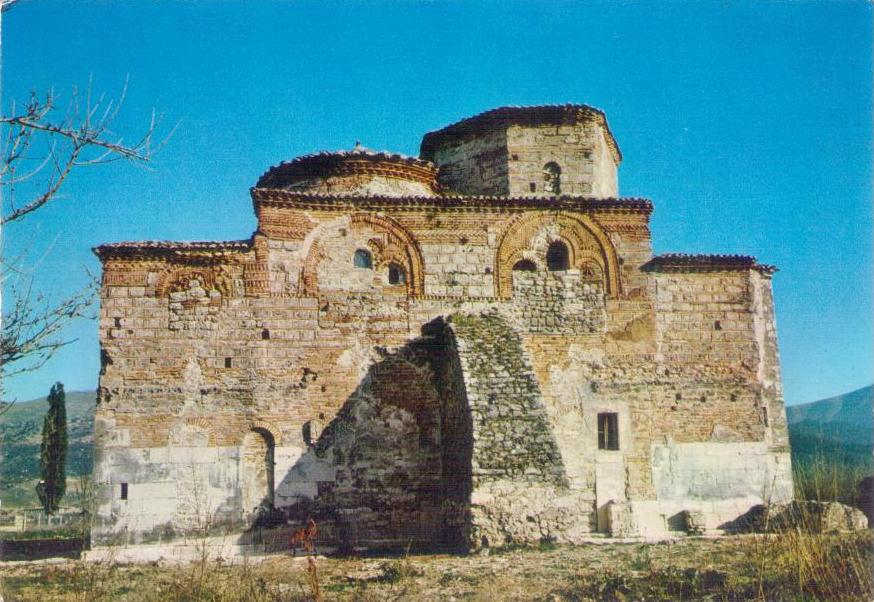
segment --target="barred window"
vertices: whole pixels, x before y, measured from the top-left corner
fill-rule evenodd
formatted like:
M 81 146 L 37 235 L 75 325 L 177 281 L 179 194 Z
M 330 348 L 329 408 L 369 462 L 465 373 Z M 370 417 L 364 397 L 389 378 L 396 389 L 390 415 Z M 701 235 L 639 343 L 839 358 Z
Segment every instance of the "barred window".
M 618 418 L 618 414 L 614 413 L 600 413 L 597 415 L 598 423 L 598 448 L 604 450 L 619 450 Z

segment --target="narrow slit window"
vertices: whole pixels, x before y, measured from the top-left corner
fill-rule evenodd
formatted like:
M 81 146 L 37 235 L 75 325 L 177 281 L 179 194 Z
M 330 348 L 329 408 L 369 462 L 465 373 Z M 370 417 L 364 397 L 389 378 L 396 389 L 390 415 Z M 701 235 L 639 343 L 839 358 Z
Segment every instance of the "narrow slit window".
M 602 450 L 619 450 L 618 418 L 618 414 L 614 413 L 600 413 L 597 415 L 598 421 L 598 448 Z
M 360 249 L 355 251 L 353 259 L 353 264 L 355 268 L 369 269 L 373 269 L 373 262 L 372 255 L 368 250 Z
M 530 182 L 529 184 L 529 188 L 530 192 L 536 192 L 536 183 L 534 182 Z
M 128 483 L 121 483 L 120 486 L 120 499 L 123 500 L 127 500 L 128 498 Z

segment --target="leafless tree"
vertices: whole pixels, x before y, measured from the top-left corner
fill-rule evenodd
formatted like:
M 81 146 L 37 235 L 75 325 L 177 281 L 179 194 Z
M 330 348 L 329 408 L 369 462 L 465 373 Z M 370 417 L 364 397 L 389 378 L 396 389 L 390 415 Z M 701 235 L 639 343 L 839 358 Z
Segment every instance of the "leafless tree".
M 0 171 L 0 182 L 4 195 L 4 211 L 0 219 L 0 226 L 20 220 L 52 201 L 60 198 L 60 188 L 75 169 L 122 160 L 141 162 L 149 161 L 154 151 L 152 144 L 158 120 L 153 112 L 149 127 L 136 141 L 129 143 L 110 129 L 124 101 L 127 83 L 117 99 L 108 99 L 103 95 L 96 99 L 92 98 L 92 86 L 89 84 L 84 94 L 74 89 L 63 115 L 58 111 L 56 95 L 51 90 L 40 99 L 34 92 L 21 110 L 13 103 L 10 114 L 0 117 L 0 124 L 5 130 L 4 161 Z M 35 181 L 37 186 L 28 186 L 22 200 L 17 197 L 21 187 Z
M 173 131 L 156 143 L 155 138 L 160 121 L 154 110 L 147 127 L 130 142 L 111 128 L 125 99 L 127 82 L 117 97 L 94 96 L 90 82 L 83 92 L 75 88 L 64 103 L 52 90 L 42 95 L 33 93 L 24 105 L 12 103 L 8 114 L 0 116 L 3 146 L 0 170 L 0 192 L 2 196 L 1 228 L 25 221 L 38 210 L 63 199 L 62 187 L 75 172 L 81 169 L 117 161 L 146 164 Z M 13 258 L 4 256 L 0 265 L 0 279 L 5 286 L 0 337 L 0 366 L 5 377 L 38 369 L 61 347 L 71 342 L 62 336 L 62 330 L 72 320 L 87 316 L 95 298 L 96 282 L 91 277 L 91 284 L 59 301 L 52 300 L 33 290 L 33 276 L 40 265 L 30 265 L 23 254 Z M 6 10 L 12 4 L 7 0 L 0 0 L 0 10 Z

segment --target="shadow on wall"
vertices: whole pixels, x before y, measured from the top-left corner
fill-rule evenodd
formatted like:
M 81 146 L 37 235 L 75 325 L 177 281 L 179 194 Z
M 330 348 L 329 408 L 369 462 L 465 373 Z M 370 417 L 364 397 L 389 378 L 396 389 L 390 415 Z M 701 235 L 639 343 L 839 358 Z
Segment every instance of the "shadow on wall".
M 350 550 L 357 546 L 382 547 L 464 546 L 470 520 L 472 429 L 458 359 L 451 336 L 442 318 L 423 326 L 421 335 L 395 351 L 382 350 L 380 360 L 373 364 L 332 421 L 323 427 L 313 420 L 303 426 L 307 449 L 284 475 L 276 475 L 275 506 L 268 493 L 271 489 L 269 475 L 263 478 L 261 506 L 239 543 L 266 543 L 271 531 L 275 547 L 287 547 L 288 532 L 314 518 L 319 527 L 319 542 Z M 272 467 L 271 450 L 263 450 L 263 460 Z

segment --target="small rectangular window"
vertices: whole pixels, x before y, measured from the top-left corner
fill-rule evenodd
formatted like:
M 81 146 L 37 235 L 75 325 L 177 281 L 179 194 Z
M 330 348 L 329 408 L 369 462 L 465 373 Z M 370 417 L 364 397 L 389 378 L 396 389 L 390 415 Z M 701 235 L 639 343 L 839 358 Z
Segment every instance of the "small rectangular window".
M 224 358 L 224 367 L 227 368 L 231 368 L 232 366 L 232 358 L 228 357 Z
M 121 483 L 120 486 L 120 499 L 123 500 L 127 500 L 128 498 L 128 483 Z
M 534 182 L 530 182 L 529 185 L 530 192 L 536 192 L 536 183 Z
M 597 417 L 598 419 L 598 448 L 604 450 L 619 450 L 618 415 L 615 413 L 599 413 Z

